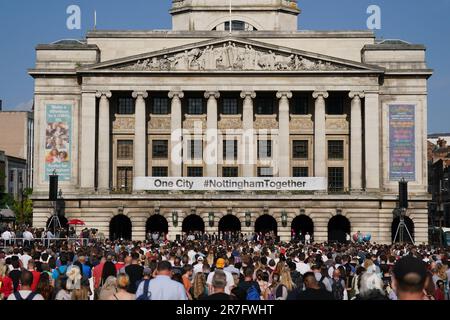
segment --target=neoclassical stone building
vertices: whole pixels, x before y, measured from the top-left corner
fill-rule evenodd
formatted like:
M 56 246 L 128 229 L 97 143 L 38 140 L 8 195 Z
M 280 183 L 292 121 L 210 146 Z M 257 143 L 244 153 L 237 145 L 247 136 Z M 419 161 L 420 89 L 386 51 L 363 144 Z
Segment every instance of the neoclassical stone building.
M 427 172 L 426 168 L 427 80 L 433 72 L 426 66 L 425 47 L 401 41 L 379 41 L 371 31 L 297 31 L 299 10 L 296 0 L 234 0 L 230 17 L 227 0 L 172 0 L 173 31 L 90 31 L 82 41 L 62 41 L 37 46 L 36 66 L 29 71 L 35 80 L 34 225 L 43 228 L 54 209 L 48 198 L 48 175 L 57 170 L 65 204 L 65 218 L 79 218 L 108 236 L 141 239 L 150 231 L 168 231 L 172 240 L 183 231 L 204 230 L 210 233 L 229 230 L 253 231 L 274 230 L 284 240 L 289 240 L 292 230 L 313 233 L 315 241 L 340 240 L 346 232 L 371 233 L 373 241 L 390 243 L 397 222 L 393 213 L 397 205 L 398 180 L 404 178 L 409 181 L 410 201 L 407 222 L 417 242 L 427 242 Z M 133 191 L 133 178 L 138 177 L 324 177 L 328 178 L 328 190 L 315 192 L 150 192 Z M 215 163 L 207 162 L 204 154 L 209 147 L 217 155 Z M 172 161 L 175 145 L 182 151 L 183 161 Z M 246 132 L 252 132 L 250 139 L 243 139 Z M 216 138 L 211 140 L 210 132 L 217 132 Z M 243 150 L 253 150 L 249 158 Z

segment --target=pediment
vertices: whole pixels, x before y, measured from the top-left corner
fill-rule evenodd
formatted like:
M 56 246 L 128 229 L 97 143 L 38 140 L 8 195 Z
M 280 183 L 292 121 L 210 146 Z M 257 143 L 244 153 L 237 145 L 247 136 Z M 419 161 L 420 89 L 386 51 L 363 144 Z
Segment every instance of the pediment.
M 381 73 L 385 71 L 381 68 L 352 61 L 284 47 L 277 46 L 257 41 L 238 38 L 229 37 L 224 39 L 216 39 L 188 45 L 172 48 L 105 62 L 85 67 L 78 70 L 80 72 L 147 72 L 270 72 L 276 71 L 281 72 L 366 72 Z

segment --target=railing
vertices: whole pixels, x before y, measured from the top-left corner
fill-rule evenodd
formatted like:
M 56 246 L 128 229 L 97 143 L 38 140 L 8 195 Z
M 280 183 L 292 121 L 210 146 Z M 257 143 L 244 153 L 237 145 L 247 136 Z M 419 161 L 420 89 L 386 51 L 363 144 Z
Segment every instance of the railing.
M 27 244 L 37 243 L 42 244 L 48 248 L 52 244 L 56 244 L 60 242 L 74 243 L 78 243 L 82 246 L 87 246 L 92 239 L 84 238 L 41 238 L 30 240 L 23 238 L 13 238 L 9 240 L 0 239 L 0 249 L 4 249 L 13 247 L 18 246 L 23 246 Z

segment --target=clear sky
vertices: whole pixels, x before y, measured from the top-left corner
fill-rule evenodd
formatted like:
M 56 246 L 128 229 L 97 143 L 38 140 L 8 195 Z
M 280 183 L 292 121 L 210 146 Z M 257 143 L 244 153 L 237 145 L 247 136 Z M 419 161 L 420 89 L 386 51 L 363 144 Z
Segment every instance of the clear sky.
M 97 29 L 171 29 L 171 17 L 168 12 L 172 0 L 0 0 L 0 97 L 3 101 L 4 109 L 17 110 L 30 107 L 33 95 L 33 80 L 27 73 L 27 69 L 34 66 L 35 54 L 34 47 L 40 43 L 49 43 L 60 39 L 73 38 L 83 38 L 86 32 L 93 27 L 93 12 L 97 9 Z M 387 39 L 402 39 L 412 43 L 424 44 L 427 48 L 427 63 L 435 72 L 429 83 L 428 132 L 450 132 L 450 17 L 450 0 L 444 0 L 299 0 L 299 5 L 302 11 L 299 21 L 299 29 L 318 30 L 367 30 L 366 22 L 368 15 L 366 11 L 368 6 L 374 4 L 381 7 L 382 19 L 381 30 L 376 31 L 377 37 Z M 67 16 L 66 9 L 71 4 L 80 5 L 82 16 L 81 30 L 69 30 L 66 26 Z

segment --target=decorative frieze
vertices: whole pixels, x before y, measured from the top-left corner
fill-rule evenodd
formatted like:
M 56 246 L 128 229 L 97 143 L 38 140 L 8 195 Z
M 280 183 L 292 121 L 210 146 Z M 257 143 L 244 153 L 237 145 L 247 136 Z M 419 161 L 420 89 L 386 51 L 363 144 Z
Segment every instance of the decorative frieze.
M 218 123 L 218 129 L 222 130 L 235 129 L 242 129 L 242 120 L 241 115 L 226 115 L 220 114 L 220 119 Z
M 327 134 L 345 134 L 349 132 L 349 123 L 347 119 L 347 115 L 326 115 L 326 130 Z
M 207 116 L 205 115 L 185 115 L 185 119 L 183 123 L 183 129 L 190 129 L 201 128 L 202 130 L 206 130 L 207 126 L 206 119 L 207 121 Z
M 314 125 L 312 119 L 312 115 L 310 114 L 308 115 L 290 115 L 290 130 L 291 132 L 308 134 L 313 134 L 314 132 Z
M 170 115 L 150 115 L 150 119 L 148 123 L 148 130 L 166 131 L 170 131 L 171 129 L 171 119 Z
M 125 131 L 134 130 L 135 128 L 135 121 L 134 117 L 126 116 L 126 117 L 118 115 L 115 115 L 115 119 L 113 122 L 113 130 L 118 130 Z
M 255 115 L 254 129 L 278 129 L 278 126 L 277 115 L 275 114 L 271 115 Z

